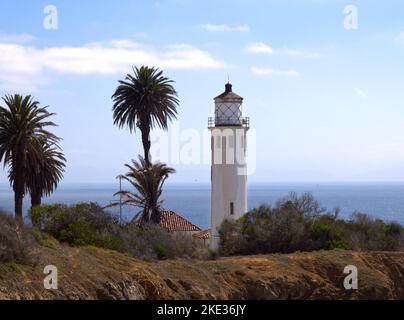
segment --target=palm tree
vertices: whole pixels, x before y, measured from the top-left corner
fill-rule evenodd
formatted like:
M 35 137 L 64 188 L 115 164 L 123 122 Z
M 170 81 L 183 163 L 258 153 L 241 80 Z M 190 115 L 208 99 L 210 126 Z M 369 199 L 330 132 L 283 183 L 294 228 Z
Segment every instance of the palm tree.
M 23 221 L 22 208 L 22 204 L 26 186 L 26 178 L 27 154 L 30 154 L 31 161 L 41 161 L 40 158 L 41 145 L 44 140 L 50 143 L 57 143 L 59 138 L 44 128 L 50 126 L 57 126 L 52 122 L 47 119 L 54 114 L 48 112 L 46 107 L 40 107 L 38 102 L 33 100 L 31 96 L 22 96 L 17 94 L 15 95 L 6 95 L 3 99 L 6 107 L 0 106 L 0 161 L 4 161 L 4 166 L 9 165 L 9 172 L 13 172 L 13 180 L 11 181 L 15 196 L 15 214 L 17 219 Z
M 144 150 L 144 158 L 146 163 L 150 163 L 150 130 L 157 125 L 161 129 L 167 130 L 169 121 L 176 119 L 178 102 L 177 93 L 172 85 L 173 81 L 163 76 L 163 72 L 157 68 L 143 66 L 139 69 L 136 67 L 133 68 L 134 75 L 127 74 L 125 81 L 119 81 L 120 84 L 112 97 L 114 103 L 113 112 L 114 124 L 121 128 L 127 126 L 131 132 L 136 130 L 136 126 L 140 129 L 142 136 L 142 142 Z
M 31 155 L 27 154 L 26 189 L 30 194 L 31 198 L 31 207 L 41 205 L 42 197 L 49 195 L 56 189 L 59 182 L 63 177 L 63 171 L 64 173 L 66 159 L 60 149 L 56 144 L 44 141 L 41 146 L 40 155 L 40 161 L 35 161 L 35 158 L 31 159 Z
M 160 221 L 160 214 L 162 202 L 160 199 L 162 192 L 162 188 L 166 180 L 170 174 L 175 173 L 174 169 L 166 166 L 166 164 L 158 162 L 148 164 L 143 157 L 139 156 L 139 161 L 132 160 L 132 165 L 126 164 L 125 166 L 130 170 L 127 174 L 121 177 L 130 183 L 134 187 L 137 192 L 120 191 L 116 194 L 126 194 L 130 199 L 124 202 L 126 204 L 130 204 L 142 208 L 141 212 L 135 217 L 135 221 L 140 216 L 140 222 L 145 223 L 150 222 L 158 224 Z

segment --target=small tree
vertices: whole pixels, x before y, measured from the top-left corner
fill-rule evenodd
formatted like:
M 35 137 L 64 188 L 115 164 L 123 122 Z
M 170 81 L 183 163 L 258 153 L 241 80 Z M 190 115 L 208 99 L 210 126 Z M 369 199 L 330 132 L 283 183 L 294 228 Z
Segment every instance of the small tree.
M 136 219 L 140 217 L 140 221 L 143 223 L 151 222 L 157 224 L 160 222 L 160 215 L 162 200 L 160 199 L 162 192 L 163 185 L 170 174 L 175 173 L 174 169 L 166 166 L 166 164 L 158 162 L 154 163 L 147 163 L 143 157 L 139 156 L 139 161 L 132 160 L 132 165 L 127 164 L 125 165 L 129 170 L 129 172 L 121 177 L 130 183 L 135 188 L 136 192 L 134 193 L 127 191 L 121 191 L 116 194 L 126 194 L 131 198 L 124 203 L 134 205 L 142 209 L 140 213 L 134 218 Z

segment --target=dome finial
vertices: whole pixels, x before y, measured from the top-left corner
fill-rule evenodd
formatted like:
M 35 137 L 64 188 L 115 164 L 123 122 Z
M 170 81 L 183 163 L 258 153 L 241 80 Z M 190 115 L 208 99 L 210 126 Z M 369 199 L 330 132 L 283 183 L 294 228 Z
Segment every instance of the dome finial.
M 225 92 L 226 94 L 232 92 L 232 85 L 228 82 L 225 86 Z

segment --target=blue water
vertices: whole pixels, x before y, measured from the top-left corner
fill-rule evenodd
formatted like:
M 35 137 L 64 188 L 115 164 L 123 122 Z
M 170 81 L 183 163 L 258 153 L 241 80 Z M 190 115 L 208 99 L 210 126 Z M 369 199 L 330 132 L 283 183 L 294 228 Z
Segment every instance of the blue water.
M 288 193 L 293 191 L 298 193 L 311 192 L 323 207 L 330 209 L 337 207 L 341 209 L 341 217 L 348 218 L 354 211 L 360 211 L 387 221 L 396 221 L 404 225 L 404 183 L 294 183 L 280 183 L 276 184 L 250 184 L 248 196 L 250 209 L 264 203 L 274 205 L 281 198 L 285 197 Z M 210 223 L 210 186 L 202 184 L 187 185 L 183 184 L 167 185 L 163 194 L 164 208 L 172 210 L 180 214 L 202 228 L 208 228 Z M 60 203 L 71 204 L 79 202 L 97 202 L 103 206 L 109 204 L 114 198 L 113 194 L 117 191 L 118 187 L 114 184 L 61 184 L 57 191 L 49 198 L 44 199 L 43 203 Z M 0 207 L 10 212 L 13 210 L 13 194 L 8 185 L 0 184 Z M 123 210 L 124 218 L 129 219 L 136 214 L 137 208 L 128 207 Z M 29 209 L 29 198 L 24 200 L 24 208 Z M 119 209 L 110 209 L 111 213 L 118 214 Z

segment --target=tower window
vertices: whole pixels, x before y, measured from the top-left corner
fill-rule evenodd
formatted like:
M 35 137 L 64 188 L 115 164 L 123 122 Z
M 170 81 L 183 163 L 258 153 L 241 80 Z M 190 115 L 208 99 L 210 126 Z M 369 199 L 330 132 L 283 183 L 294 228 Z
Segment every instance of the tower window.
M 230 202 L 230 214 L 233 215 L 234 215 L 234 202 Z

